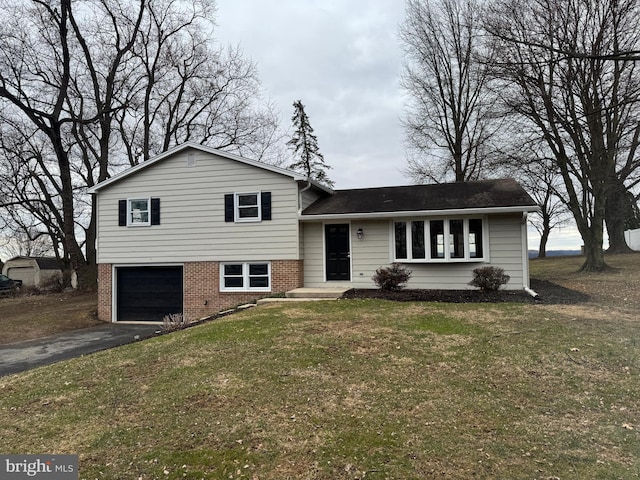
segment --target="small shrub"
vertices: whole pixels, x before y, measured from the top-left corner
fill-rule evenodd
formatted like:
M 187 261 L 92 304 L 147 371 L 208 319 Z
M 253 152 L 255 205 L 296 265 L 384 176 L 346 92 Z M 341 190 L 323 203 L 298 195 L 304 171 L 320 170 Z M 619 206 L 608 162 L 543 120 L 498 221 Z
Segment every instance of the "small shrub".
M 164 331 L 169 332 L 180 330 L 186 328 L 190 323 L 187 317 L 180 313 L 175 313 L 164 316 L 163 321 L 163 327 Z
M 499 267 L 487 266 L 485 267 L 480 267 L 473 270 L 473 280 L 468 284 L 477 287 L 484 291 L 497 291 L 503 285 L 509 282 L 510 278 L 509 274 L 505 274 L 503 269 Z
M 397 263 L 393 263 L 388 267 L 381 267 L 377 269 L 372 279 L 377 286 L 382 290 L 389 291 L 398 291 L 404 287 L 410 278 L 412 272 L 401 265 Z

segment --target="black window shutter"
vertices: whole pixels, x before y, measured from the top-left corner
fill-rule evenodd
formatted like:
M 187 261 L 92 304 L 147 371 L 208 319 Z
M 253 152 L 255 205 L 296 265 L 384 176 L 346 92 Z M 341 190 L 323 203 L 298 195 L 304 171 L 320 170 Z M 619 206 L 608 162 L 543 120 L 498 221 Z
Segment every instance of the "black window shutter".
M 234 194 L 225 194 L 224 200 L 225 202 L 224 210 L 225 214 L 225 222 L 234 222 Z
M 271 192 L 261 192 L 261 200 L 262 220 L 272 220 L 271 197 Z
M 126 213 L 127 205 L 127 201 L 125 200 L 119 200 L 118 203 L 118 225 L 121 226 L 126 226 L 127 222 L 127 211 Z
M 160 199 L 158 198 L 151 198 L 151 225 L 160 225 Z

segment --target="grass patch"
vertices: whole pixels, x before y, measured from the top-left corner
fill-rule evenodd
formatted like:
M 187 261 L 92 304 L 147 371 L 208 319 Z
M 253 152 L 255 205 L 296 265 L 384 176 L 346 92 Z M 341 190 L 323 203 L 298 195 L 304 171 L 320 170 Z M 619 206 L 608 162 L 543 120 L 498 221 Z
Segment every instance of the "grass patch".
M 66 331 L 92 326 L 102 323 L 97 318 L 97 294 L 93 292 L 73 292 L 37 294 L 18 293 L 16 296 L 0 295 L 0 327 L 2 334 L 0 338 L 0 345 L 52 335 Z
M 636 478 L 640 473 L 640 408 L 634 400 L 640 393 L 640 337 L 636 318 L 592 318 L 593 307 L 583 307 L 582 316 L 565 307 L 526 304 L 470 305 L 408 303 L 366 300 L 270 305 L 157 338 L 0 379 L 0 451 L 7 453 L 79 453 L 81 478 L 251 479 L 476 478 Z

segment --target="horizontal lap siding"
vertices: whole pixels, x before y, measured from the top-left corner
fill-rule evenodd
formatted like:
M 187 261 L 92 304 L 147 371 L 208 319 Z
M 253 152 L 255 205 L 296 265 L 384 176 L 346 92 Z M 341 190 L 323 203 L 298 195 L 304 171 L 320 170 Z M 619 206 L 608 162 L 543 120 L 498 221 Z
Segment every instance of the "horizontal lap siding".
M 488 217 L 490 262 L 448 263 L 409 263 L 403 264 L 413 273 L 407 288 L 426 289 L 471 289 L 468 283 L 471 279 L 475 268 L 490 265 L 502 267 L 512 277 L 506 289 L 520 290 L 523 284 L 521 215 L 497 215 Z M 304 223 L 303 229 L 305 287 L 318 287 L 342 284 L 356 288 L 376 288 L 371 278 L 379 266 L 388 266 L 391 261 L 391 231 L 390 221 L 352 221 L 351 226 L 352 282 L 324 282 L 323 223 Z M 362 227 L 364 234 L 362 241 L 357 239 L 357 229 Z
M 389 247 L 390 235 L 389 221 L 385 220 L 383 221 L 353 221 L 352 226 L 352 280 L 354 288 L 376 288 L 372 278 L 375 272 L 379 267 L 388 265 L 390 261 L 390 251 Z M 360 227 L 363 231 L 363 239 L 357 239 L 357 231 Z
M 489 216 L 488 220 L 489 230 L 489 246 L 490 262 L 450 263 L 438 263 L 423 264 L 413 263 L 405 265 L 413 272 L 409 284 L 409 288 L 448 289 L 472 289 L 468 284 L 473 277 L 473 270 L 478 267 L 489 266 L 502 267 L 511 277 L 510 281 L 504 288 L 514 290 L 519 290 L 523 288 L 521 215 L 517 215 L 501 215 Z
M 324 246 L 323 239 L 323 223 L 303 223 L 301 227 L 303 239 L 304 279 L 304 283 L 305 287 L 321 287 L 327 285 L 324 281 L 323 250 Z
M 522 289 L 524 284 L 523 261 L 523 255 L 527 255 L 527 252 L 522 252 L 523 239 L 522 236 L 522 215 L 503 215 L 499 216 L 490 217 L 490 225 L 491 241 L 490 245 L 491 265 L 497 266 L 503 268 L 507 274 L 511 276 L 510 282 L 506 286 L 507 289 Z
M 203 152 L 196 152 L 196 167 L 187 167 L 187 151 L 165 159 L 99 192 L 98 263 L 131 263 L 205 261 L 298 259 L 297 184 L 292 178 Z M 270 191 L 272 200 L 272 221 L 237 223 L 224 221 L 224 194 Z M 155 197 L 160 198 L 160 225 L 148 227 L 118 227 L 118 199 Z

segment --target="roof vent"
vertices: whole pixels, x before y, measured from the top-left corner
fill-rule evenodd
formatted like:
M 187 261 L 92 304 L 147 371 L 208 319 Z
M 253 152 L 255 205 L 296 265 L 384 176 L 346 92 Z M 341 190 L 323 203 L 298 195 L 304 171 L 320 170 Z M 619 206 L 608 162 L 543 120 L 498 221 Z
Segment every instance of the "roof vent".
M 194 153 L 188 153 L 187 158 L 187 167 L 195 167 L 196 165 L 196 158 Z

